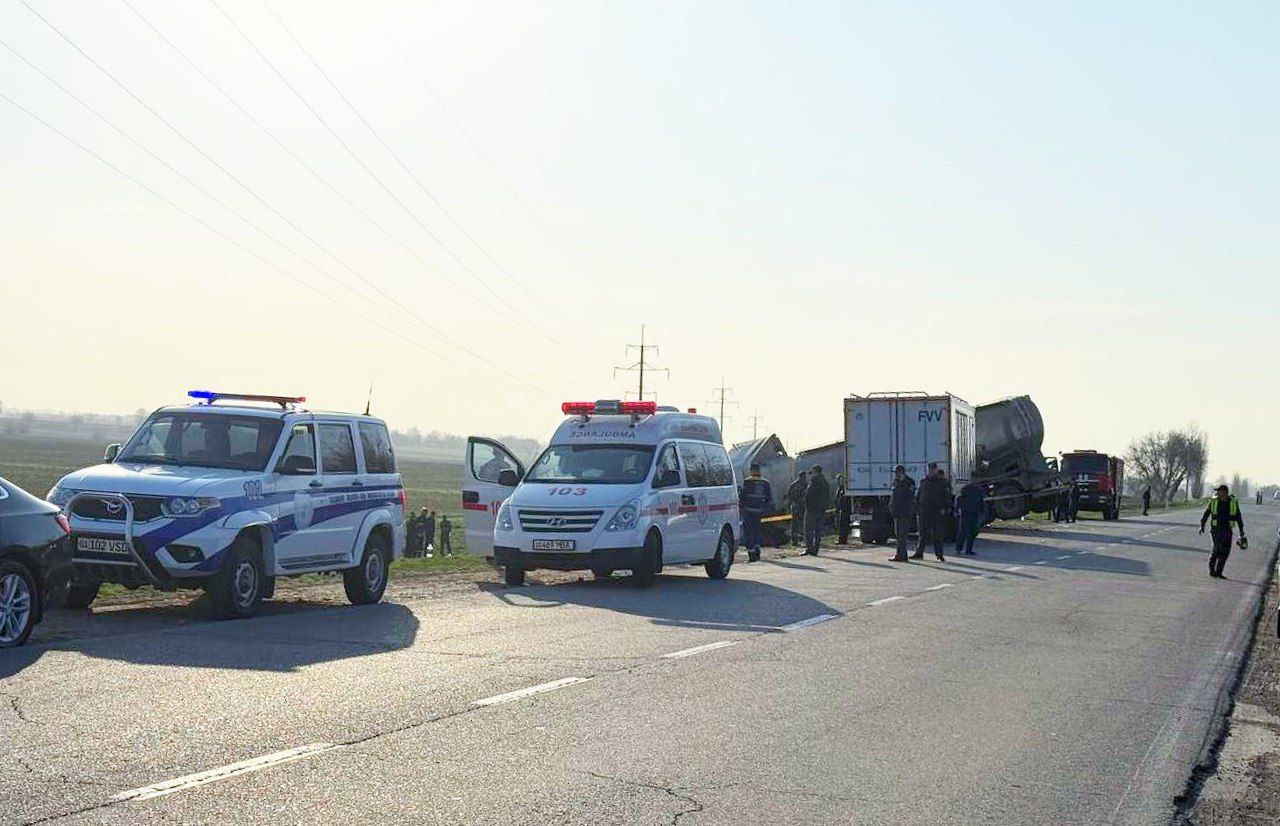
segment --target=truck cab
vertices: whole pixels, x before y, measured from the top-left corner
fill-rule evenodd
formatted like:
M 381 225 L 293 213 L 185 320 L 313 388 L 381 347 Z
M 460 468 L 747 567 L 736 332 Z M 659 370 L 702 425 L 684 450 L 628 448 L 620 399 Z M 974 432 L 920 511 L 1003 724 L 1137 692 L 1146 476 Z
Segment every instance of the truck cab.
M 1124 464 L 1122 459 L 1091 449 L 1079 449 L 1062 454 L 1060 474 L 1064 482 L 1073 488 L 1076 510 L 1100 511 L 1104 520 L 1119 520 L 1120 500 L 1124 474 Z
M 739 520 L 735 475 L 715 419 L 646 402 L 596 401 L 563 403 L 564 420 L 556 429 L 546 450 L 526 469 L 510 450 L 492 439 L 471 437 L 466 449 L 463 496 L 468 551 L 489 557 L 504 570 L 504 579 L 511 587 L 522 584 L 528 569 L 589 570 L 599 579 L 626 569 L 635 585 L 650 585 L 665 565 L 702 564 L 711 578 L 727 577 L 735 554 Z

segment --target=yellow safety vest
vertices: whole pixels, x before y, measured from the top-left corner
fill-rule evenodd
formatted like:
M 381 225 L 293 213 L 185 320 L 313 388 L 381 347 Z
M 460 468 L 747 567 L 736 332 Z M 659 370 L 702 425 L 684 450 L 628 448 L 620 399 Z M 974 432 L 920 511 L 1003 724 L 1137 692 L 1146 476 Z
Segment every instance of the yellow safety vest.
M 1216 498 L 1211 499 L 1209 504 L 1210 520 L 1211 530 L 1218 530 L 1218 500 Z M 1239 514 L 1240 510 L 1239 502 L 1236 496 L 1232 495 L 1228 499 L 1229 507 L 1228 527 Z

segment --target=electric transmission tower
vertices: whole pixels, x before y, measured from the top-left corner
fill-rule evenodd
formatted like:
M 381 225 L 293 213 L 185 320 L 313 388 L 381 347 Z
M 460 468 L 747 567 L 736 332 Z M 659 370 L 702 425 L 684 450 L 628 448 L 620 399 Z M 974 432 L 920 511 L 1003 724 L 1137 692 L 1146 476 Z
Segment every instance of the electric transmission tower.
M 651 350 L 656 356 L 658 352 L 658 345 L 646 344 L 645 335 L 645 326 L 641 325 L 640 344 L 627 344 L 627 353 L 636 350 L 639 354 L 639 360 L 628 367 L 614 367 L 614 378 L 620 372 L 638 372 L 638 400 L 644 401 L 646 397 L 645 384 L 645 372 L 663 372 L 669 376 L 668 368 L 655 367 L 646 359 Z
M 722 435 L 724 428 L 724 422 L 726 417 L 725 410 L 726 405 L 731 405 L 736 406 L 739 402 L 727 399 L 727 394 L 732 393 L 732 388 L 724 386 L 724 379 L 722 376 L 721 386 L 713 388 L 713 393 L 718 395 L 707 404 L 718 405 L 719 411 L 719 422 Z

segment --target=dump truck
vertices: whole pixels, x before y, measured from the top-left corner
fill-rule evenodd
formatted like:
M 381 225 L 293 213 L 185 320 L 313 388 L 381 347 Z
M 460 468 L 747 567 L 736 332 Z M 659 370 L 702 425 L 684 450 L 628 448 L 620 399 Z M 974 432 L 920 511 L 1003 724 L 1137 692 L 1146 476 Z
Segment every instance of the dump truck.
M 874 544 L 886 542 L 894 531 L 888 507 L 893 484 L 894 468 L 900 463 L 917 483 L 922 479 L 930 463 L 935 461 L 946 474 L 954 490 L 970 482 L 975 464 L 975 413 L 972 405 L 952 394 L 933 395 L 914 391 L 878 393 L 846 398 L 844 402 L 845 451 L 845 472 L 852 519 L 857 525 L 863 542 Z M 950 526 L 946 535 L 954 536 L 954 526 Z
M 1060 478 L 1056 460 L 1043 456 L 1044 423 L 1039 410 L 1029 396 L 1022 395 L 979 406 L 975 410 L 977 451 L 974 478 L 987 486 L 992 518 L 1018 519 L 1031 512 L 1051 512 L 1060 495 L 1069 489 Z
M 1100 511 L 1104 520 L 1118 520 L 1120 516 L 1120 499 L 1124 475 L 1124 463 L 1122 459 L 1090 449 L 1083 449 L 1062 454 L 1061 473 L 1066 483 L 1074 487 L 1076 495 L 1076 510 Z

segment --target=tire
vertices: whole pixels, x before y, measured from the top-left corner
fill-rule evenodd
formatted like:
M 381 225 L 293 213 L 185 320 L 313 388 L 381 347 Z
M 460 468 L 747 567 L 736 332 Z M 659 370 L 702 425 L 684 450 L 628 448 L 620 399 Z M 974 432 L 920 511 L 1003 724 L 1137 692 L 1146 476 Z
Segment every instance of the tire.
M 703 565 L 708 577 L 712 579 L 723 579 L 727 577 L 732 566 L 736 549 L 732 534 L 727 527 L 721 533 L 716 548 L 715 556 Z
M 661 568 L 661 537 L 656 531 L 651 531 L 646 538 L 642 558 L 638 567 L 632 570 L 629 580 L 634 586 L 642 588 L 650 587 L 654 584 L 658 572 Z
M 603 568 L 593 568 L 592 571 L 593 577 L 597 580 L 607 580 L 611 578 L 614 572 L 613 569 Z
M 0 560 L 0 648 L 10 648 L 20 646 L 26 641 L 34 627 L 39 612 L 41 595 L 29 569 L 15 560 Z
M 266 577 L 262 595 L 262 600 L 269 600 L 273 598 L 275 594 L 276 584 L 276 577 L 270 576 L 271 577 Z
M 1014 520 L 1022 518 L 1029 512 L 1029 502 L 1026 496 L 1016 496 L 1024 492 L 1019 485 L 1012 483 L 1006 483 L 997 487 L 994 492 L 995 497 L 1015 497 L 1013 498 L 998 498 L 993 504 L 993 509 L 997 518 L 1005 520 Z
M 89 607 L 95 600 L 100 588 L 100 583 L 83 584 L 79 583 L 72 583 L 69 588 L 64 603 L 65 607 L 72 609 L 83 609 Z
M 343 571 L 344 589 L 350 602 L 356 605 L 374 604 L 381 600 L 387 586 L 389 575 L 390 554 L 387 541 L 381 533 L 376 532 L 371 534 L 366 543 L 359 566 Z
M 220 619 L 239 619 L 253 616 L 261 603 L 265 580 L 260 549 L 257 542 L 247 535 L 240 535 L 233 543 L 228 552 L 228 559 L 206 588 L 214 618 Z
M 504 567 L 504 581 L 506 586 L 511 587 L 521 586 L 525 584 L 525 569 L 514 566 L 508 565 Z

